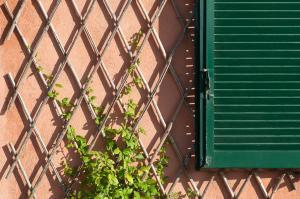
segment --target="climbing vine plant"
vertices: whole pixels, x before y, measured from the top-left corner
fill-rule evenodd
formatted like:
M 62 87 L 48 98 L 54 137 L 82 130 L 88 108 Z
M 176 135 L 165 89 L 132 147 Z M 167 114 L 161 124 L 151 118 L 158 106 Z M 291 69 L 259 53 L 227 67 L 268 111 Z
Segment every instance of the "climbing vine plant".
M 142 88 L 143 84 L 141 78 L 136 74 L 136 69 L 140 64 L 140 60 L 139 59 L 127 69 L 132 81 L 126 84 L 120 97 L 127 96 L 128 100 L 124 105 L 124 110 L 122 114 L 122 122 L 118 124 L 109 124 L 104 127 L 104 132 L 105 149 L 101 151 L 91 149 L 86 138 L 77 134 L 75 128 L 71 125 L 67 127 L 67 147 L 78 155 L 80 160 L 80 166 L 72 166 L 68 161 L 64 163 L 64 171 L 65 175 L 72 178 L 76 177 L 78 180 L 79 187 L 70 192 L 70 198 L 99 199 L 104 199 L 133 198 L 137 199 L 144 198 L 165 198 L 161 194 L 149 166 L 145 164 L 145 158 L 138 140 L 138 135 L 146 132 L 143 128 L 138 128 L 135 133 L 133 127 L 139 115 L 137 103 L 130 98 L 133 87 Z M 68 98 L 59 99 L 59 94 L 58 89 L 64 86 L 60 84 L 56 84 L 57 88 L 48 93 L 49 98 L 57 101 L 63 112 L 62 119 L 68 121 L 72 114 L 73 105 Z M 102 125 L 104 114 L 104 109 L 95 103 L 96 96 L 93 95 L 93 88 L 88 88 L 86 92 L 88 98 L 88 102 L 91 106 L 96 114 L 95 123 L 98 126 Z M 160 178 L 164 183 L 166 177 L 164 174 L 164 170 L 168 163 L 165 146 L 159 152 L 160 158 L 154 163 Z M 129 43 L 133 52 L 137 50 L 144 33 L 140 31 L 134 34 Z M 52 81 L 52 77 L 43 73 L 44 76 L 48 83 Z M 43 68 L 37 68 L 41 72 Z

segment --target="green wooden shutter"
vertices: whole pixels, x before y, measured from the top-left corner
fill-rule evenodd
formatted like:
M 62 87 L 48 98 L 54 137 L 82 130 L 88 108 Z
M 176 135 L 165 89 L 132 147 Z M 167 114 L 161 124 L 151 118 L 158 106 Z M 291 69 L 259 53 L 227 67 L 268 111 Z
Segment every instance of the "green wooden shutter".
M 285 1 L 281 0 L 208 0 L 206 3 L 206 49 L 205 58 L 208 71 L 210 87 L 206 102 L 205 132 L 202 137 L 204 141 L 195 140 L 205 146 L 205 151 L 202 155 L 205 159 L 205 167 L 220 168 L 232 167 L 241 168 L 293 168 L 300 167 L 300 0 Z

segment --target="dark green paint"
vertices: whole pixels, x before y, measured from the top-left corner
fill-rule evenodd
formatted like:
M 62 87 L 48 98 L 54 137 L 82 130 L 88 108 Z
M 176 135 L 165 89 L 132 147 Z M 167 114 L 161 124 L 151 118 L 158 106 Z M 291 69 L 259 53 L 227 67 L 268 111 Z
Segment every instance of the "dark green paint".
M 204 83 L 205 79 L 203 72 L 205 67 L 205 62 L 206 62 L 205 58 L 206 48 L 205 49 L 206 34 L 204 33 L 205 29 L 205 0 L 196 0 L 195 5 L 195 20 L 196 18 L 195 25 L 195 58 L 196 56 L 195 63 L 196 67 L 195 68 L 195 83 L 196 87 L 195 108 L 196 113 L 195 120 L 195 130 L 199 133 L 196 133 L 195 138 L 196 167 L 197 169 L 201 168 L 205 162 L 205 140 L 203 139 L 205 136 L 204 131 L 205 133 L 205 98 L 204 100 L 205 87 Z
M 196 142 L 197 168 L 203 166 L 209 168 L 296 168 L 300 167 L 300 4 L 299 0 L 290 0 L 285 2 L 281 0 L 212 0 L 206 1 L 202 0 L 197 3 L 198 12 L 195 17 L 201 22 L 199 11 L 201 1 L 206 7 L 206 12 L 202 19 L 206 17 L 206 25 L 196 29 L 197 33 L 195 42 L 196 46 L 196 71 L 207 67 L 210 87 L 208 98 L 200 98 L 202 90 L 198 89 L 197 93 L 196 114 L 196 133 Z M 200 72 L 196 73 L 196 87 L 203 88 Z M 205 35 L 205 38 L 201 44 L 201 35 Z

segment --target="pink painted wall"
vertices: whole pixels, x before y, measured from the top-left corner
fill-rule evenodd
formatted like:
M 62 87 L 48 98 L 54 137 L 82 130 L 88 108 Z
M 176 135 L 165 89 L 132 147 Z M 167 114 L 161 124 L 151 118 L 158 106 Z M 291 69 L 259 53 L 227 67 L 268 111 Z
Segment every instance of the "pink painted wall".
M 5 110 L 12 93 L 12 87 L 6 74 L 11 73 L 17 82 L 29 57 L 19 35 L 14 31 L 10 40 L 3 41 L 12 21 L 4 8 L 4 1 L 0 1 L 1 5 L 0 16 L 0 151 L 0 199 L 27 198 L 28 188 L 20 171 L 16 169 L 8 179 L 4 178 L 12 161 L 12 153 L 7 144 L 12 143 L 17 149 L 28 128 L 28 122 L 22 111 L 20 105 L 17 100 L 10 110 Z M 169 70 L 162 82 L 154 99 L 166 124 L 170 123 L 180 102 L 183 92 L 187 91 L 186 102 L 179 110 L 179 114 L 175 121 L 170 133 L 180 153 L 183 158 L 193 151 L 194 137 L 193 104 L 193 28 L 191 23 L 186 36 L 177 48 L 171 63 L 173 73 Z M 185 23 L 190 18 L 193 7 L 193 0 L 167 0 L 162 12 L 153 26 L 158 37 L 149 36 L 140 55 L 141 64 L 140 69 L 151 90 L 155 87 L 166 63 L 163 51 L 169 56 L 180 37 L 184 25 L 180 23 L 181 18 Z M 194 170 L 194 158 L 189 159 L 187 167 L 183 167 L 176 151 L 170 143 L 166 149 L 170 160 L 169 166 L 165 169 L 169 179 L 165 186 L 167 192 L 174 185 L 171 192 L 180 193 L 180 198 L 187 198 L 186 192 L 194 185 L 202 193 L 209 184 L 205 198 L 212 199 L 231 198 L 219 170 L 204 170 L 200 172 Z M 117 86 L 120 82 L 121 78 L 130 64 L 130 58 L 122 41 L 117 33 L 103 56 L 103 61 L 110 77 Z M 100 53 L 104 48 L 104 44 L 114 28 L 113 23 L 102 0 L 98 0 L 87 22 L 87 28 Z M 63 46 L 67 49 L 79 25 L 78 20 L 73 7 L 69 0 L 63 0 L 54 17 L 52 23 Z M 17 24 L 30 46 L 33 46 L 45 25 L 45 21 L 35 0 L 27 0 L 25 7 Z M 81 82 L 85 83 L 88 73 L 95 62 L 95 55 L 86 37 L 82 35 L 76 42 L 70 54 L 69 61 Z M 25 79 L 20 90 L 21 95 L 32 117 L 46 93 L 45 87 L 33 66 L 25 73 Z M 159 144 L 165 129 L 164 124 L 152 105 L 147 111 L 139 125 L 146 129 L 146 134 L 141 138 L 151 156 Z M 55 73 L 63 57 L 51 33 L 46 33 L 37 50 L 36 61 L 44 68 L 46 73 Z M 61 130 L 61 122 L 52 103 L 48 103 L 43 109 L 42 114 L 37 121 L 37 127 L 49 151 L 53 145 L 54 141 Z M 34 184 L 46 160 L 36 138 L 32 135 L 22 154 L 20 160 L 30 180 Z M 145 17 L 137 5 L 138 0 L 134 0 L 125 13 L 120 25 L 125 38 L 128 42 L 130 37 L 141 29 L 146 33 L 148 29 Z M 115 93 L 100 69 L 91 83 L 97 97 L 97 102 L 107 109 Z M 96 127 L 88 111 L 87 106 L 83 103 L 72 122 L 79 133 L 92 140 L 95 135 Z M 62 198 L 62 191 L 51 169 L 42 180 L 37 193 L 38 198 Z M 62 97 L 69 97 L 75 101 L 81 93 L 69 66 L 65 68 L 57 82 L 64 84 L 64 88 L 60 90 Z M 295 172 L 290 179 L 284 176 L 274 197 L 278 199 L 299 198 L 299 185 L 297 176 Z M 237 193 L 250 172 L 243 170 L 232 170 L 223 172 L 227 178 L 229 186 Z M 272 171 L 258 170 L 257 174 L 261 177 L 262 183 L 270 196 L 283 171 Z M 240 198 L 248 199 L 265 198 L 253 174 L 241 193 Z M 62 174 L 62 162 L 68 154 L 63 142 L 53 159 L 54 164 Z M 131 97 L 137 101 L 141 109 L 145 106 L 148 97 L 145 85 L 143 89 L 135 90 Z M 140 0 L 150 17 L 155 13 L 160 1 L 148 0 Z M 123 0 L 106 0 L 117 17 L 127 1 Z M 55 1 L 49 0 L 40 1 L 49 15 L 51 11 Z M 86 12 L 86 5 L 91 1 L 75 1 L 82 14 Z M 8 0 L 9 7 L 16 14 L 18 0 Z M 120 109 L 115 105 L 112 118 L 117 117 Z M 183 18 L 176 15 L 176 7 Z M 159 45 L 161 41 L 164 51 Z M 174 77 L 178 77 L 177 84 Z M 293 183 L 297 190 L 293 190 Z

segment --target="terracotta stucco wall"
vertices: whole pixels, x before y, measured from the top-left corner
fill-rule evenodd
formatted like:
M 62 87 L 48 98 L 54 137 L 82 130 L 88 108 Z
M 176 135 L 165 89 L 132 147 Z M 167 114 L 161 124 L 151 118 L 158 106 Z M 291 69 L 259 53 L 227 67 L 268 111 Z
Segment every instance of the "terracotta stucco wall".
M 163 73 L 167 58 L 176 49 L 168 71 L 159 87 L 154 99 L 160 111 L 162 118 L 160 118 L 153 104 L 148 108 L 139 125 L 146 129 L 146 134 L 141 138 L 150 156 L 158 146 L 166 129 L 165 125 L 170 124 L 177 109 L 179 113 L 175 120 L 170 133 L 183 159 L 193 152 L 194 125 L 193 116 L 193 23 L 188 27 L 185 36 L 178 46 L 175 45 L 181 37 L 185 25 L 191 18 L 193 7 L 193 0 L 169 0 L 165 1 L 145 0 L 140 1 L 151 18 L 161 4 L 165 2 L 160 15 L 154 24 L 155 34 L 150 34 L 139 56 L 141 61 L 140 69 L 150 89 L 154 89 Z M 46 23 L 36 0 L 27 0 L 17 24 L 29 46 L 25 46 L 16 29 L 9 40 L 3 41 L 12 21 L 2 1 L 0 13 L 0 152 L 0 199 L 27 198 L 28 188 L 20 170 L 16 168 L 11 176 L 6 180 L 5 176 L 12 162 L 12 152 L 7 144 L 12 143 L 17 149 L 28 128 L 28 119 L 24 115 L 18 99 L 8 111 L 7 106 L 13 92 L 8 76 L 10 72 L 17 82 L 29 58 L 28 49 L 34 47 Z M 180 193 L 180 198 L 187 198 L 186 191 L 194 186 L 199 189 L 201 194 L 205 191 L 205 198 L 212 199 L 231 198 L 220 170 L 204 170 L 199 172 L 194 170 L 194 157 L 188 158 L 184 167 L 173 145 L 169 144 L 166 149 L 170 160 L 165 173 L 170 177 L 164 187 L 167 192 Z M 130 65 L 130 58 L 119 31 L 113 38 L 103 55 L 102 60 L 109 76 L 115 85 L 119 86 L 122 77 Z M 108 38 L 112 33 L 115 27 L 107 8 L 102 0 L 98 0 L 87 21 L 87 28 L 98 51 L 103 52 Z M 64 49 L 68 49 L 80 24 L 71 0 L 62 0 L 51 22 Z M 257 173 L 270 196 L 276 184 L 280 180 L 279 187 L 274 197 L 278 199 L 299 198 L 299 187 L 298 179 L 294 172 L 290 179 L 286 176 L 280 179 L 285 172 L 279 170 L 275 171 L 258 170 Z M 76 41 L 68 59 L 82 85 L 96 61 L 96 57 L 84 32 Z M 35 67 L 31 65 L 25 74 L 25 78 L 19 91 L 32 118 L 47 92 Z M 42 66 L 47 74 L 55 74 L 64 58 L 50 30 L 43 36 L 34 59 Z M 32 135 L 25 147 L 20 159 L 31 183 L 35 183 L 46 161 L 45 154 L 41 149 L 36 137 Z M 43 109 L 36 126 L 49 151 L 62 129 L 62 123 L 50 101 Z M 140 30 L 146 33 L 149 29 L 146 16 L 142 12 L 136 1 L 134 0 L 125 12 L 120 25 L 123 36 L 127 42 L 132 35 Z M 97 97 L 97 102 L 107 109 L 112 102 L 115 93 L 113 87 L 105 76 L 103 70 L 99 69 L 93 80 L 92 86 Z M 72 121 L 72 125 L 83 135 L 92 141 L 96 132 L 96 127 L 91 117 L 86 104 L 83 102 Z M 42 180 L 37 192 L 38 198 L 62 198 L 63 192 L 51 168 Z M 57 81 L 65 86 L 60 91 L 62 97 L 68 97 L 75 101 L 80 95 L 80 89 L 69 66 L 64 69 Z M 251 170 L 224 170 L 224 174 L 227 178 L 229 186 L 237 193 L 249 174 Z M 261 198 L 265 197 L 253 173 L 241 193 L 240 198 L 248 199 Z M 68 154 L 62 142 L 54 157 L 53 161 L 59 172 L 63 174 L 62 162 Z M 138 102 L 141 111 L 145 106 L 149 96 L 145 85 L 143 89 L 133 91 L 132 98 Z M 112 10 L 118 17 L 128 1 L 124 0 L 106 0 Z M 53 11 L 55 0 L 39 0 L 49 15 Z M 76 0 L 79 11 L 84 15 L 90 1 Z M 20 5 L 17 0 L 8 0 L 7 3 L 15 16 Z M 111 118 L 118 117 L 120 110 L 116 104 Z M 180 105 L 182 97 L 186 92 L 185 103 Z M 98 145 L 101 149 L 101 138 Z M 293 185 L 298 189 L 293 191 Z

